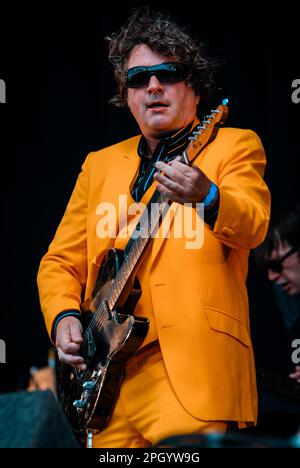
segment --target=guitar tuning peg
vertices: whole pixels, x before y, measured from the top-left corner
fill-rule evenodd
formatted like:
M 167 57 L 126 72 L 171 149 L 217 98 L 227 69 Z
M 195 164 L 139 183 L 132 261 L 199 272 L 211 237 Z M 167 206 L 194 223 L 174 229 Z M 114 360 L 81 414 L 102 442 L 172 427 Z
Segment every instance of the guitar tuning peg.
M 86 390 L 94 389 L 94 388 L 96 385 L 96 381 L 87 381 L 83 383 L 83 388 Z
M 85 400 L 74 400 L 73 405 L 76 409 L 82 409 L 87 405 L 87 401 Z

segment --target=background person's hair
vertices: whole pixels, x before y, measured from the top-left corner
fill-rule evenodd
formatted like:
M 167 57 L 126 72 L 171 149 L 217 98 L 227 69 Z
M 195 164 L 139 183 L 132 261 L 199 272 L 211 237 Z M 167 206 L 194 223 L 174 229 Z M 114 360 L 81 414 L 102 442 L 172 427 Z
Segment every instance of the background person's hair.
M 106 37 L 109 49 L 109 60 L 113 64 L 115 77 L 118 85 L 117 92 L 110 102 L 119 107 L 127 107 L 126 65 L 131 51 L 137 45 L 142 43 L 148 45 L 153 51 L 166 56 L 186 65 L 189 71 L 186 82 L 194 88 L 196 94 L 200 96 L 200 101 L 197 111 L 199 117 L 210 110 L 213 103 L 213 97 L 216 90 L 214 78 L 215 72 L 220 64 L 216 59 L 209 58 L 204 49 L 204 45 L 192 37 L 186 27 L 180 26 L 172 20 L 167 15 L 154 11 L 149 7 L 144 6 L 133 10 L 128 20 L 120 30 Z
M 263 268 L 267 265 L 271 253 L 273 249 L 277 249 L 280 241 L 288 244 L 292 247 L 298 247 L 300 252 L 300 201 L 294 201 L 292 202 L 282 202 L 279 204 L 272 206 L 269 226 L 267 235 L 264 241 L 255 251 L 255 258 L 258 265 Z

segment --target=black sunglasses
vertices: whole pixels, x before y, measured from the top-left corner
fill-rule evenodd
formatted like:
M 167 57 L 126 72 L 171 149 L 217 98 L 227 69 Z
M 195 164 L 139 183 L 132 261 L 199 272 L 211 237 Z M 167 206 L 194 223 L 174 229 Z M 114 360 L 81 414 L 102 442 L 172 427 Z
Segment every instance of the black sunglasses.
M 279 259 L 270 260 L 266 265 L 266 269 L 269 269 L 273 271 L 273 272 L 280 273 L 282 272 L 284 267 L 283 268 L 282 262 L 287 258 L 299 250 L 299 247 L 294 247 L 291 249 Z
M 187 68 L 182 64 L 175 62 L 165 62 L 158 65 L 150 66 L 139 66 L 128 69 L 126 76 L 127 87 L 132 88 L 138 88 L 146 86 L 153 75 L 162 83 L 170 84 L 177 83 L 186 79 L 187 73 Z

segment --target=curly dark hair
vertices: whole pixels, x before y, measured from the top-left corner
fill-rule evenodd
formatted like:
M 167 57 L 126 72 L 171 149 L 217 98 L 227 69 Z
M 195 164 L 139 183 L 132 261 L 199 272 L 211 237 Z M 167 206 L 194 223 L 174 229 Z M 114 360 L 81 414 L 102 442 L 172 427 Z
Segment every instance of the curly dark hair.
M 216 59 L 209 58 L 204 50 L 204 45 L 192 37 L 186 27 L 182 27 L 177 24 L 166 15 L 159 12 L 155 12 L 149 7 L 145 6 L 134 9 L 124 26 L 118 31 L 113 33 L 105 38 L 108 43 L 109 49 L 109 60 L 113 64 L 115 77 L 118 84 L 117 94 L 109 101 L 116 106 L 121 107 L 127 107 L 126 68 L 130 53 L 135 46 L 139 44 L 146 44 L 152 50 L 169 58 L 171 57 L 175 60 L 185 65 L 189 71 L 186 80 L 194 89 L 196 94 L 201 97 L 197 111 L 199 116 L 202 112 L 206 112 L 211 104 L 211 99 L 215 91 L 215 86 L 214 79 L 215 71 L 219 64 Z

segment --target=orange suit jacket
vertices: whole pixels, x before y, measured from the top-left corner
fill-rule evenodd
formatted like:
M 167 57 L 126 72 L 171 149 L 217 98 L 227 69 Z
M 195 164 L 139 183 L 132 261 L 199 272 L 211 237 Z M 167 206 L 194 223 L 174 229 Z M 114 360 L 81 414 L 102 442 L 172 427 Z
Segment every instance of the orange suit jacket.
M 257 135 L 253 131 L 230 128 L 221 128 L 215 140 L 199 155 L 196 163 L 218 187 L 220 192 L 220 206 L 217 220 L 213 229 L 204 223 L 204 245 L 200 248 L 187 250 L 185 240 L 178 238 L 154 239 L 151 254 L 148 259 L 151 263 L 149 282 L 157 331 L 166 368 L 175 392 L 183 407 L 193 416 L 205 420 L 231 420 L 251 423 L 257 420 L 257 399 L 254 361 L 250 333 L 246 283 L 249 249 L 256 247 L 264 240 L 268 227 L 270 204 L 270 195 L 263 178 L 266 162 L 263 147 Z M 38 276 L 40 301 L 49 335 L 55 318 L 64 309 L 79 309 L 82 299 L 82 290 L 86 299 L 91 296 L 99 265 L 105 251 L 114 244 L 114 237 L 98 238 L 99 203 L 108 202 L 119 208 L 119 194 L 127 194 L 138 170 L 140 159 L 137 153 L 139 135 L 107 148 L 89 154 L 85 161 L 63 218 L 48 251 L 41 261 Z

